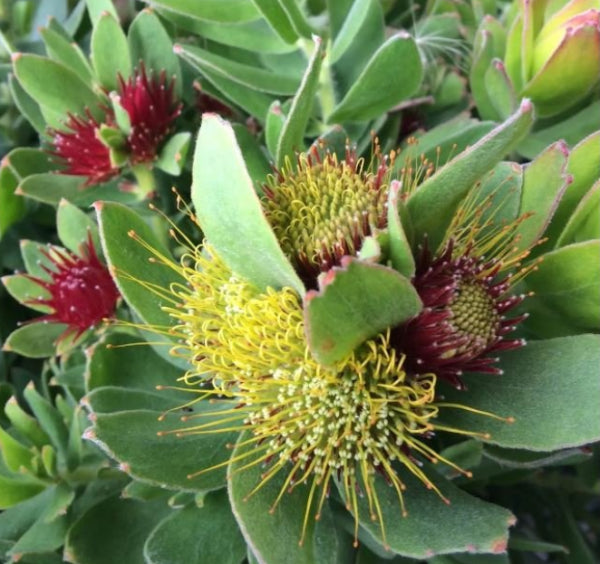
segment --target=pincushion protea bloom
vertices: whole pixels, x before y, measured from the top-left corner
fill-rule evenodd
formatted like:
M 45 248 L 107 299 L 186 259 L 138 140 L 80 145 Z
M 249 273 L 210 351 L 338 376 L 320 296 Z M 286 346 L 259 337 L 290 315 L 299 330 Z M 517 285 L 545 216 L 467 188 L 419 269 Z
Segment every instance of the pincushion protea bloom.
M 119 103 L 127 115 L 130 123 L 128 131 L 123 132 L 124 140 L 123 147 L 118 148 L 126 154 L 130 165 L 149 163 L 156 159 L 159 147 L 171 130 L 173 122 L 180 113 L 182 106 L 174 100 L 174 79 L 167 81 L 166 74 L 163 70 L 156 76 L 153 71 L 147 72 L 142 62 L 127 81 L 118 75 L 118 90 L 114 95 L 115 101 Z M 52 138 L 52 147 L 50 151 L 64 167 L 57 172 L 64 174 L 87 176 L 86 186 L 92 185 L 107 181 L 119 175 L 122 169 L 113 162 L 109 146 L 100 138 L 100 129 L 102 125 L 112 128 L 117 127 L 114 111 L 109 107 L 100 105 L 104 117 L 99 122 L 87 109 L 85 116 L 69 115 L 65 130 L 50 129 L 49 133 Z
M 412 374 L 405 369 L 405 355 L 398 352 L 391 341 L 392 327 L 362 344 L 346 358 L 330 367 L 317 362 L 307 346 L 302 300 L 292 288 L 260 290 L 231 271 L 208 244 L 198 247 L 174 233 L 189 248 L 179 265 L 150 247 L 132 231 L 130 235 L 154 255 L 152 260 L 176 269 L 187 283 L 162 290 L 152 285 L 145 286 L 172 305 L 164 308 L 176 322 L 173 327 L 142 326 L 146 330 L 170 334 L 178 343 L 170 353 L 188 361 L 191 367 L 181 379 L 198 396 L 187 405 L 210 399 L 213 410 L 181 417 L 182 426 L 174 432 L 179 436 L 245 431 L 232 457 L 220 467 L 236 462 L 236 472 L 258 465 L 265 467 L 261 479 L 247 496 L 254 495 L 263 485 L 281 473 L 284 483 L 272 503 L 273 511 L 286 492 L 306 484 L 308 490 L 301 544 L 310 518 L 314 515 L 317 520 L 335 479 L 355 520 L 355 541 L 358 536 L 359 497 L 366 496 L 370 517 L 379 523 L 385 539 L 385 524 L 374 480 L 381 474 L 398 495 L 399 516 L 409 514 L 404 504 L 402 473 L 408 471 L 449 503 L 422 468 L 420 459 L 447 464 L 467 477 L 471 474 L 440 455 L 428 442 L 438 430 L 481 438 L 490 438 L 485 431 L 453 428 L 436 422 L 439 409 L 460 409 L 506 421 L 511 420 L 464 405 L 445 403 L 436 398 L 436 374 L 430 373 Z M 190 479 L 219 467 L 214 466 L 189 475 Z
M 340 263 L 343 256 L 357 254 L 365 238 L 387 227 L 387 190 L 394 156 L 381 155 L 379 148 L 375 145 L 374 157 L 368 166 L 358 158 L 354 149 L 347 146 L 345 158 L 341 160 L 328 151 L 322 153 L 315 145 L 310 152 L 299 154 L 294 167 L 290 161 L 268 179 L 263 189 L 266 197 L 264 203 L 265 213 L 283 250 L 296 268 L 301 278 L 310 286 L 314 285 L 317 275 Z
M 64 249 L 53 248 L 49 251 L 44 251 L 44 255 L 51 262 L 51 267 L 43 265 L 42 267 L 48 276 L 48 280 L 27 274 L 27 277 L 46 291 L 47 295 L 29 300 L 28 304 L 48 306 L 52 311 L 33 322 L 49 322 L 65 324 L 69 327 L 61 336 L 61 340 L 71 336 L 76 339 L 89 329 L 97 325 L 114 314 L 117 301 L 120 295 L 106 266 L 100 261 L 90 235 L 87 242 L 82 244 L 80 254 L 76 255 Z

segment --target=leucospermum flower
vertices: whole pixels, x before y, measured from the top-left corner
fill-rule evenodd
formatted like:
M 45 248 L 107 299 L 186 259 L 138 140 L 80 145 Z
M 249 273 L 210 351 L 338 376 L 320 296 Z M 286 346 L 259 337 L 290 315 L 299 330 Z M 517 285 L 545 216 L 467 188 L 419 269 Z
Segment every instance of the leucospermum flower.
M 156 159 L 159 148 L 170 132 L 174 121 L 181 112 L 181 104 L 174 99 L 174 79 L 168 80 L 163 70 L 158 75 L 153 71 L 147 72 L 143 62 L 129 79 L 118 76 L 118 90 L 111 95 L 126 113 L 129 124 L 128 130 L 122 132 L 123 139 L 118 151 L 123 153 L 130 165 L 149 163 Z M 122 163 L 115 163 L 111 155 L 111 147 L 102 138 L 100 134 L 102 126 L 118 128 L 113 107 L 100 105 L 102 117 L 99 121 L 87 110 L 85 116 L 69 115 L 65 130 L 52 129 L 48 131 L 52 139 L 50 152 L 63 167 L 58 172 L 64 174 L 87 176 L 86 185 L 92 185 L 107 181 L 119 175 Z
M 357 254 L 365 238 L 387 227 L 387 208 L 388 188 L 394 155 L 381 155 L 375 144 L 375 155 L 369 164 L 357 156 L 353 148 L 347 146 L 345 158 L 341 160 L 333 153 L 320 151 L 315 147 L 308 153 L 299 154 L 294 166 L 289 160 L 284 167 L 269 178 L 263 189 L 266 196 L 264 203 L 265 213 L 284 252 L 290 259 L 301 277 L 309 286 L 314 285 L 317 275 L 340 263 L 342 257 Z
M 67 324 L 67 330 L 60 336 L 61 340 L 71 336 L 75 339 L 82 335 L 85 331 L 99 324 L 113 315 L 120 295 L 107 268 L 100 260 L 90 237 L 81 247 L 81 253 L 77 255 L 64 249 L 53 248 L 44 253 L 51 266 L 42 266 L 48 277 L 44 278 L 28 275 L 27 277 L 45 291 L 43 296 L 33 298 L 26 303 L 32 305 L 41 305 L 49 307 L 51 312 L 32 321 Z
M 440 411 L 458 409 L 509 422 L 512 418 L 481 411 L 472 406 L 445 402 L 438 394 L 438 375 L 432 370 L 424 370 L 397 336 L 420 318 L 387 329 L 362 343 L 344 359 L 327 366 L 316 361 L 307 342 L 303 300 L 293 288 L 260 289 L 231 270 L 208 243 L 199 247 L 173 232 L 188 248 L 179 265 L 153 250 L 133 232 L 129 235 L 152 251 L 156 260 L 178 271 L 186 282 L 163 290 L 147 285 L 171 305 L 164 308 L 174 320 L 174 327 L 153 330 L 166 331 L 179 343 L 171 350 L 172 354 L 188 361 L 191 367 L 181 380 L 199 395 L 188 404 L 209 400 L 217 409 L 183 416 L 179 436 L 237 431 L 243 433 L 231 459 L 220 466 L 236 463 L 236 473 L 261 464 L 264 470 L 258 483 L 247 495 L 254 495 L 276 475 L 284 482 L 272 502 L 272 510 L 284 500 L 285 493 L 305 485 L 308 489 L 301 543 L 310 518 L 318 518 L 335 482 L 355 520 L 355 539 L 358 535 L 360 497 L 365 497 L 371 519 L 378 522 L 385 540 L 385 524 L 375 481 L 379 475 L 396 491 L 400 517 L 411 510 L 405 506 L 403 473 L 409 472 L 448 502 L 421 465 L 422 460 L 445 464 L 467 476 L 471 474 L 436 452 L 429 439 L 439 431 L 485 439 L 490 438 L 484 428 L 475 430 L 450 427 L 437 421 Z M 465 307 L 474 309 L 464 315 L 477 326 L 479 302 L 487 291 L 499 295 L 509 289 L 506 283 L 491 284 L 499 270 L 494 262 L 483 260 L 480 251 L 500 248 L 514 237 L 514 226 L 471 241 L 460 235 L 435 259 L 459 275 L 450 313 L 440 312 L 441 321 L 455 317 L 461 308 L 460 296 L 466 292 Z M 345 269 L 355 258 L 345 255 L 333 269 L 333 273 Z M 471 268 L 468 258 L 453 255 L 453 251 L 468 253 L 478 264 Z M 507 254 L 510 267 L 524 254 Z M 200 468 L 190 479 L 217 468 Z M 472 346 L 471 342 L 459 341 L 462 347 Z M 481 289 L 470 290 L 471 286 L 481 283 Z M 439 355 L 433 350 L 432 366 Z M 452 233 L 458 233 L 458 226 L 452 225 Z M 485 304 L 495 308 L 500 302 Z

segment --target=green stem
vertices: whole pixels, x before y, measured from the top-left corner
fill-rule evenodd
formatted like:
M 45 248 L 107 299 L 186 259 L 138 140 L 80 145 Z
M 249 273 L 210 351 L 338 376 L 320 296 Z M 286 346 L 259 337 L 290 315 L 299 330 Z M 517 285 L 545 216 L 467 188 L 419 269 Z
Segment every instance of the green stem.
M 319 80 L 320 85 L 319 94 L 324 122 L 332 112 L 336 105 L 335 91 L 333 77 L 331 70 L 329 55 L 327 53 L 322 63 Z
M 156 190 L 156 183 L 152 168 L 152 167 L 145 164 L 140 164 L 132 167 L 132 172 L 135 177 L 137 185 L 136 193 L 138 194 L 140 200 L 149 199 L 153 198 Z

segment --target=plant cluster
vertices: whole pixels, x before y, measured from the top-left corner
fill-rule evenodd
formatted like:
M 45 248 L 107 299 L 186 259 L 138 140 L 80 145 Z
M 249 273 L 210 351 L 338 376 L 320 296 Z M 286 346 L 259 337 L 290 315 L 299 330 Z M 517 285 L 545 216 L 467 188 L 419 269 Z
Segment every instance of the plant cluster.
M 280 564 L 409 564 L 592 564 L 600 558 L 600 293 L 600 0 L 143 0 L 22 0 L 0 3 L 0 269 L 0 560 L 25 564 Z

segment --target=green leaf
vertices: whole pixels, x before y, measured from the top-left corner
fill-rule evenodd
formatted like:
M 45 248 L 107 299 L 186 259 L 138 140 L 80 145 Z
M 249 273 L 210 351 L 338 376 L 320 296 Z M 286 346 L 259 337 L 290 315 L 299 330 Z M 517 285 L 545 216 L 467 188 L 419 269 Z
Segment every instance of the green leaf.
M 143 61 L 147 69 L 152 69 L 156 74 L 164 70 L 168 79 L 174 77 L 174 91 L 177 98 L 181 96 L 183 83 L 180 63 L 178 58 L 173 51 L 173 45 L 172 40 L 159 19 L 151 9 L 144 9 L 137 14 L 129 28 L 127 38 L 133 66 L 137 65 L 139 61 Z
M 498 463 L 503 467 L 522 469 L 524 468 L 531 469 L 553 466 L 563 466 L 569 464 L 577 464 L 590 459 L 593 453 L 583 450 L 586 448 L 573 448 L 550 452 L 532 452 L 527 450 L 502 448 L 492 445 L 486 445 L 484 453 L 485 457 Z
M 329 55 L 330 63 L 333 64 L 343 55 L 352 44 L 358 32 L 362 26 L 371 8 L 372 0 L 356 0 L 353 4 L 341 28 L 335 37 Z
M 143 547 L 149 534 L 171 511 L 162 499 L 144 502 L 136 500 L 114 497 L 95 505 L 73 524 L 68 532 L 65 544 L 65 556 L 69 561 L 81 564 L 113 564 L 120 562 L 131 564 L 146 564 L 143 554 Z
M 30 497 L 24 501 L 13 507 L 0 513 L 0 539 L 12 541 L 17 541 L 36 521 L 51 501 L 55 491 L 56 486 L 51 486 L 33 497 Z M 0 495 L 6 493 L 0 490 Z
M 24 199 L 15 193 L 18 183 L 18 179 L 7 164 L 3 164 L 0 168 L 0 240 L 9 228 L 25 216 L 26 212 L 26 208 Z
M 293 26 L 285 9 L 278 0 L 253 0 L 254 3 L 274 31 L 287 43 L 293 44 L 298 39 L 298 35 Z
M 19 180 L 32 174 L 45 173 L 51 171 L 54 167 L 50 156 L 46 151 L 31 147 L 17 147 L 5 156 L 5 161 L 10 167 Z
M 435 249 L 440 244 L 456 210 L 462 200 L 478 180 L 496 164 L 528 131 L 533 121 L 533 105 L 528 101 L 524 101 L 518 112 L 481 139 L 477 143 L 454 158 L 421 184 L 417 190 L 408 198 L 407 206 L 413 225 L 415 240 L 420 242 L 427 235 L 430 248 Z
M 471 496 L 440 476 L 430 476 L 436 472 L 429 466 L 427 473 L 450 503 L 446 505 L 434 491 L 428 489 L 410 473 L 403 473 L 401 477 L 406 486 L 403 497 L 408 515 L 403 518 L 396 491 L 387 484 L 382 476 L 376 474 L 373 495 L 378 496 L 385 529 L 385 538 L 379 523 L 371 519 L 366 496 L 358 496 L 360 526 L 382 545 L 397 554 L 418 559 L 428 558 L 434 555 L 469 551 L 473 553 L 496 553 L 505 552 L 508 538 L 508 527 L 514 524 L 515 519 L 508 510 Z M 342 487 L 339 492 L 344 496 Z
M 25 119 L 27 119 L 38 133 L 43 134 L 46 129 L 46 124 L 38 103 L 25 91 L 15 76 L 11 74 L 9 77 L 9 83 L 11 96 L 16 106 Z
M 98 229 L 93 220 L 86 214 L 67 200 L 63 199 L 59 203 L 57 214 L 57 229 L 59 238 L 62 244 L 76 254 L 80 254 L 81 250 L 83 244 L 88 242 L 90 236 L 97 253 L 101 251 Z
M 242 533 L 250 549 L 260 564 L 279 564 L 283 562 L 287 564 L 336 564 L 336 537 L 332 530 L 327 528 L 325 537 L 321 521 L 308 517 L 303 541 L 300 545 L 306 509 L 310 487 L 304 484 L 295 486 L 291 491 L 286 491 L 274 510 L 272 506 L 285 483 L 286 473 L 285 468 L 262 486 L 260 490 L 250 495 L 253 490 L 261 482 L 264 469 L 260 464 L 242 470 L 242 466 L 249 460 L 242 458 L 231 463 L 228 475 L 228 491 L 232 509 Z M 238 456 L 248 453 L 249 447 L 240 446 L 248 435 L 242 434 L 232 456 L 232 462 Z M 322 516 L 323 523 L 327 523 L 330 519 L 327 505 L 325 504 Z M 255 458 L 250 454 L 250 461 Z
M 17 189 L 17 193 L 27 196 L 35 200 L 56 206 L 63 198 L 80 207 L 86 207 L 101 199 L 131 203 L 136 201 L 136 195 L 122 191 L 116 182 L 89 187 L 85 187 L 86 177 L 50 173 L 34 174 L 24 179 Z
M 244 86 L 238 82 L 224 77 L 224 76 L 205 68 L 202 73 L 206 80 L 226 98 L 234 104 L 256 118 L 259 122 L 263 123 L 268 110 L 273 100 L 272 97 L 266 94 Z
M 527 538 L 511 535 L 508 546 L 512 550 L 541 553 L 554 553 L 558 552 L 567 553 L 568 551 L 565 546 L 558 544 L 534 540 Z
M 340 361 L 349 356 L 358 345 L 388 328 L 395 326 L 416 315 L 422 307 L 421 300 L 409 280 L 394 270 L 377 264 L 371 264 L 350 258 L 342 263 L 342 268 L 334 267 L 319 279 L 320 292 L 312 291 L 307 293 L 305 305 L 306 331 L 308 341 L 312 354 L 320 363 L 331 364 Z
M 257 192 L 261 193 L 261 186 L 265 183 L 267 175 L 273 172 L 265 153 L 261 146 L 257 141 L 256 136 L 251 133 L 248 128 L 241 124 L 232 124 L 238 145 L 241 151 L 250 177 Z
M 202 507 L 192 506 L 181 509 L 165 519 L 152 531 L 145 544 L 144 553 L 147 564 L 172 564 L 175 554 L 178 562 L 210 564 L 239 564 L 244 558 L 246 551 L 246 545 L 240 533 L 230 507 L 225 489 L 205 496 Z M 191 530 L 195 533 L 190 536 Z
M 118 74 L 127 81 L 132 71 L 132 66 L 127 39 L 117 19 L 109 13 L 103 13 L 94 25 L 91 40 L 91 60 L 100 83 L 106 90 L 116 90 L 118 86 Z
M 168 9 L 183 15 L 191 17 L 196 19 L 222 23 L 240 23 L 254 20 L 259 18 L 260 14 L 254 4 L 246 0 L 151 0 L 151 5 Z
M 600 130 L 600 99 L 586 106 L 581 110 L 572 116 L 558 120 L 552 125 L 544 127 L 539 127 L 538 130 L 529 135 L 521 142 L 517 148 L 518 153 L 529 159 L 533 158 L 550 144 L 558 140 L 564 140 L 569 146 L 573 146 Z
M 10 477 L 0 474 L 0 510 L 4 510 L 21 503 L 35 496 L 45 489 L 45 483 L 30 481 L 20 475 L 17 477 Z
M 307 19 L 300 5 L 294 0 L 279 0 L 279 1 L 286 13 L 293 27 L 298 34 L 306 39 L 310 39 L 316 32 Z
M 188 132 L 180 132 L 170 137 L 161 150 L 159 157 L 154 163 L 156 167 L 174 176 L 178 176 L 181 172 L 185 162 L 191 139 L 191 134 Z
M 60 33 L 50 28 L 42 28 L 40 32 L 45 44 L 49 57 L 64 65 L 73 71 L 90 86 L 92 79 L 92 71 L 86 58 L 78 45 L 65 37 Z
M 266 146 L 274 162 L 277 154 L 277 148 L 286 118 L 283 109 L 279 100 L 275 100 L 271 105 L 267 114 L 265 122 L 265 130 L 264 128 Z
M 557 246 L 561 246 L 593 239 L 600 239 L 600 215 L 597 213 L 600 208 L 600 179 L 596 183 L 584 197 L 572 214 L 563 231 L 557 241 Z
M 461 114 L 456 117 L 441 124 L 423 133 L 415 133 L 416 142 L 406 143 L 402 146 L 401 152 L 395 163 L 394 170 L 399 172 L 402 167 L 418 160 L 423 156 L 431 163 L 446 163 L 458 153 L 463 151 L 475 143 L 494 128 L 494 122 L 480 122 L 470 118 L 466 114 Z
M 362 121 L 374 118 L 416 93 L 420 87 L 424 72 L 418 49 L 412 37 L 405 32 L 400 32 L 389 39 L 377 50 L 354 84 L 333 111 L 327 118 L 327 123 L 350 121 Z
M 565 192 L 551 221 L 546 235 L 555 243 L 559 235 L 563 230 L 570 217 L 582 199 L 589 191 L 592 186 L 600 177 L 600 163 L 596 157 L 600 152 L 600 130 L 582 140 L 571 150 L 567 166 L 567 173 L 573 177 L 573 181 Z
M 198 136 L 194 156 L 192 191 L 192 199 L 200 225 L 208 240 L 214 247 L 219 255 L 234 272 L 262 289 L 270 286 L 276 288 L 287 286 L 294 287 L 301 295 L 305 292 L 303 285 L 279 246 L 278 242 L 262 211 L 261 204 L 256 195 L 233 130 L 230 124 L 214 114 L 205 114 Z
M 39 422 L 33 417 L 24 411 L 19 405 L 15 397 L 13 395 L 6 403 L 4 407 L 4 412 L 10 421 L 13 427 L 19 432 L 21 436 L 35 446 L 39 448 L 48 443 L 50 439 L 44 430 L 40 426 Z
M 68 440 L 68 430 L 64 421 L 61 415 L 55 407 L 45 398 L 40 395 L 36 390 L 31 381 L 24 390 L 24 396 L 31 410 L 43 429 L 49 437 L 53 447 L 57 450 L 62 462 L 66 460 Z
M 236 434 L 231 432 L 219 432 L 208 434 L 194 434 L 177 436 L 176 432 L 193 424 L 182 422 L 179 415 L 168 413 L 164 419 L 159 421 L 160 412 L 153 411 L 147 410 L 132 410 L 107 414 L 101 413 L 96 414 L 93 428 L 85 432 L 84 437 L 94 441 L 112 458 L 116 459 L 131 476 L 148 483 L 164 487 L 189 491 L 212 490 L 222 488 L 225 484 L 225 471 L 223 467 L 215 469 L 211 467 L 225 463 L 229 459 L 231 452 L 226 446 L 236 440 Z M 194 407 L 195 413 L 205 415 L 199 422 L 206 423 L 213 419 L 207 416 L 216 409 L 207 402 L 201 402 Z M 208 470 L 199 476 L 188 477 L 202 470 Z M 158 436 L 158 432 L 166 434 Z
M 286 116 L 277 144 L 276 161 L 278 167 L 284 166 L 286 157 L 292 158 L 295 152 L 301 152 L 304 148 L 304 137 L 306 129 L 312 110 L 319 83 L 319 77 L 325 46 L 321 38 L 314 37 L 314 50 L 299 87 L 294 97 L 289 111 Z
M 56 353 L 56 341 L 67 328 L 65 324 L 44 322 L 38 323 L 34 322 L 23 326 L 17 329 L 10 334 L 4 343 L 3 350 L 13 352 L 31 358 L 44 358 L 52 356 Z
M 39 519 L 15 544 L 8 553 L 19 560 L 22 555 L 30 553 L 40 553 L 54 551 L 62 546 L 68 526 L 68 519 L 66 514 L 52 521 L 48 522 Z
M 404 276 L 408 278 L 412 277 L 415 271 L 415 263 L 410 244 L 406 236 L 401 220 L 402 213 L 401 209 L 404 205 L 399 198 L 400 191 L 402 187 L 400 181 L 395 180 L 390 183 L 388 202 L 388 223 L 390 260 L 394 269 Z
M 124 392 L 128 390 L 135 390 L 154 393 L 176 404 L 183 404 L 189 398 L 188 394 L 175 392 L 168 390 L 157 391 L 155 386 L 168 386 L 175 385 L 177 380 L 181 376 L 182 370 L 166 361 L 136 336 L 119 333 L 113 333 L 106 336 L 89 351 L 86 369 L 86 392 L 116 388 Z M 139 408 L 152 409 L 148 405 Z
M 158 261 L 150 262 L 154 255 L 139 242 L 133 239 L 128 233 L 134 232 L 139 239 L 165 257 L 169 257 L 169 252 L 150 227 L 138 214 L 122 205 L 110 202 L 98 202 L 95 206 L 97 214 L 103 251 L 109 265 L 113 270 L 113 275 L 118 288 L 127 303 L 146 323 L 170 327 L 173 319 L 160 307 L 167 304 L 164 297 L 158 296 L 144 284 L 153 284 L 168 291 L 170 284 L 181 282 L 183 278 L 170 267 Z
M 564 142 L 557 142 L 549 147 L 532 162 L 524 167 L 520 213 L 533 213 L 532 217 L 521 223 L 518 229 L 518 233 L 521 238 L 517 245 L 522 249 L 526 249 L 535 243 L 543 234 L 558 204 L 570 181 L 565 172 L 569 152 Z
M 118 14 L 112 0 L 84 0 L 86 1 L 88 13 L 93 25 L 97 25 L 103 14 L 107 12 L 113 16 L 113 17 L 118 19 Z
M 494 41 L 492 33 L 487 29 L 484 21 L 478 30 L 475 39 L 473 50 L 473 59 L 470 67 L 469 80 L 469 84 L 477 109 L 478 113 L 483 119 L 496 121 L 499 117 L 499 113 L 493 102 L 486 86 L 486 76 L 491 67 L 494 54 Z
M 31 469 L 31 463 L 34 453 L 10 435 L 0 426 L 0 454 L 7 468 L 14 473 L 18 473 L 21 467 L 27 468 Z
M 299 80 L 288 76 L 284 76 L 261 68 L 240 63 L 230 59 L 214 54 L 207 50 L 189 45 L 183 45 L 177 44 L 176 53 L 202 73 L 206 70 L 219 75 L 227 79 L 241 84 L 251 89 L 262 92 L 284 95 L 293 95 L 299 87 Z
M 535 299 L 540 301 L 549 307 L 565 321 L 584 331 L 597 331 L 600 324 L 600 309 L 598 305 L 598 293 L 597 282 L 600 278 L 600 264 L 598 260 L 600 253 L 600 240 L 591 240 L 566 246 L 545 254 L 537 269 L 531 272 L 526 279 L 527 286 L 535 292 Z
M 485 74 L 485 86 L 490 98 L 490 100 L 501 120 L 507 119 L 518 108 L 517 97 L 512 84 L 506 73 L 504 65 L 500 60 L 494 59 Z
M 193 20 L 172 12 L 168 13 L 163 11 L 163 15 L 179 26 L 189 30 L 196 34 L 220 44 L 247 50 L 257 53 L 280 55 L 297 51 L 297 46 L 283 41 L 266 21 L 262 19 L 247 22 L 225 25 L 216 22 Z
M 41 106 L 57 114 L 66 118 L 68 113 L 83 115 L 86 107 L 93 113 L 98 113 L 99 99 L 87 84 L 73 71 L 62 64 L 46 58 L 31 54 L 19 54 L 13 61 L 15 74 L 26 92 Z
M 505 417 L 512 416 L 516 420 L 512 423 L 498 421 L 461 410 L 448 408 L 440 408 L 440 419 L 456 428 L 490 432 L 491 437 L 487 442 L 505 447 L 541 451 L 550 451 L 592 443 L 600 439 L 600 420 L 595 412 L 597 399 L 600 393 L 600 379 L 597 374 L 600 363 L 600 337 L 594 334 L 530 342 L 523 348 L 503 353 L 500 363 L 505 373 L 499 376 L 489 376 L 477 374 L 462 376 L 468 390 L 464 393 L 448 389 L 443 391 L 448 401 L 470 406 Z M 568 393 L 556 383 L 563 383 L 568 386 Z

